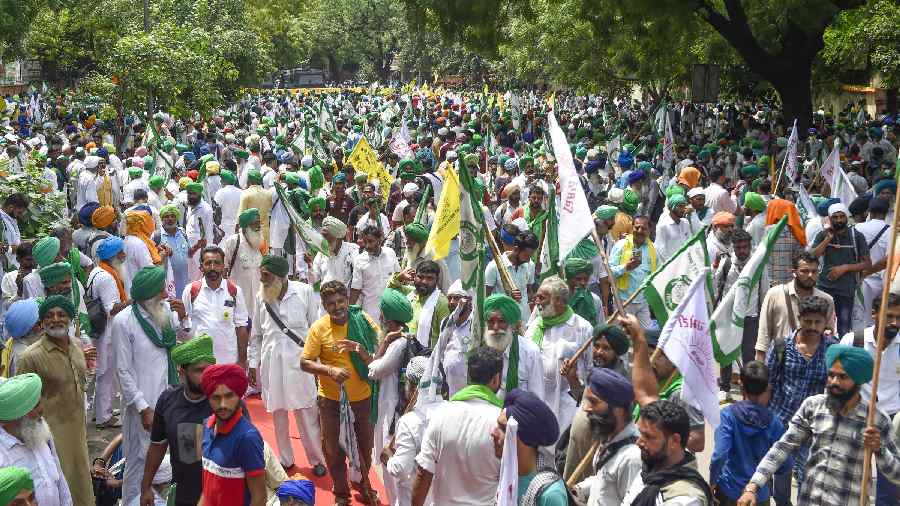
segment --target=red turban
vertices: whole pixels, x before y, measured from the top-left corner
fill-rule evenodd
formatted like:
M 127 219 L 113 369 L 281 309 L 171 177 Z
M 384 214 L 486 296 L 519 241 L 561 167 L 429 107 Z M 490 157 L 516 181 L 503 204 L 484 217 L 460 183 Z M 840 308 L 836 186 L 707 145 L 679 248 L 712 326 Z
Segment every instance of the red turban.
M 234 392 L 239 397 L 243 397 L 249 385 L 249 380 L 243 368 L 235 364 L 216 364 L 206 368 L 203 373 L 201 379 L 201 387 L 208 398 L 219 385 L 224 385 Z

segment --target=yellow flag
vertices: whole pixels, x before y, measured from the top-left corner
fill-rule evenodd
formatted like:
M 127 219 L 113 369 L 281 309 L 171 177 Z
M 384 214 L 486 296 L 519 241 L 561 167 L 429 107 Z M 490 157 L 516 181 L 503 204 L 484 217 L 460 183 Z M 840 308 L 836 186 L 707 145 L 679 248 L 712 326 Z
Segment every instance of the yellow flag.
M 506 112 L 505 111 L 505 103 L 504 96 L 498 92 L 497 95 L 498 99 L 498 103 L 501 115 Z
M 553 92 L 548 98 L 547 102 L 549 107 L 551 110 L 555 109 L 555 92 Z
M 489 93 L 489 89 L 487 83 L 485 83 L 483 89 L 483 93 L 485 96 Z
M 371 147 L 365 137 L 363 136 L 357 143 L 349 157 L 346 159 L 346 163 L 350 163 L 356 171 L 368 174 L 368 181 L 378 180 L 380 189 L 383 197 L 383 203 L 386 203 L 389 195 L 391 185 L 394 179 L 379 160 L 376 153 Z
M 441 195 L 425 249 L 426 253 L 433 251 L 433 258 L 436 261 L 448 256 L 451 240 L 458 235 L 460 230 L 460 197 L 458 176 L 453 168 L 448 168 L 445 173 Z

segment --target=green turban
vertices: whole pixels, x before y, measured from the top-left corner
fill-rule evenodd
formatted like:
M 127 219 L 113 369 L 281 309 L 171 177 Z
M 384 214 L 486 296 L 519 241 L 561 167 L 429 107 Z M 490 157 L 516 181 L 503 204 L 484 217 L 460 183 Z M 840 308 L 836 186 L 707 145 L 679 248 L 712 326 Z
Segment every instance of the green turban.
M 60 249 L 60 241 L 57 237 L 48 236 L 41 239 L 35 243 L 32 250 L 34 259 L 39 266 L 45 266 L 51 264 L 58 256 Z
M 759 158 L 757 162 L 758 166 L 761 167 L 761 170 L 765 170 L 769 168 L 771 161 L 771 157 L 768 155 L 764 155 L 760 157 Z
M 187 192 L 202 194 L 204 189 L 202 183 L 193 182 L 188 184 L 187 184 L 185 188 Z
M 410 322 L 413 318 L 413 310 L 410 302 L 404 294 L 396 290 L 390 288 L 386 288 L 381 297 L 380 304 L 380 309 L 385 319 L 406 324 Z
M 524 170 L 525 167 L 528 162 L 534 163 L 534 161 L 533 157 L 529 156 L 524 156 L 520 158 L 518 163 L 520 170 Z
M 334 175 L 332 179 L 332 183 L 346 183 L 347 177 L 345 173 L 341 171 Z
M 259 169 L 254 169 L 249 170 L 247 174 L 247 180 L 249 184 L 254 185 L 261 185 L 263 180 L 262 175 Z
M 153 266 L 151 267 L 145 267 L 141 269 L 134 275 L 130 292 L 132 299 L 136 301 L 143 301 L 148 300 L 160 294 L 165 287 L 166 277 L 166 272 L 164 268 L 160 266 Z
M 249 226 L 252 222 L 260 218 L 260 213 L 259 209 L 255 208 L 249 208 L 240 213 L 238 217 L 238 221 L 240 228 L 245 228 Z
M 871 381 L 873 374 L 874 361 L 871 355 L 864 348 L 847 345 L 835 344 L 829 347 L 826 352 L 826 360 L 829 370 L 836 360 L 840 360 L 843 369 L 856 385 L 862 385 Z
M 594 214 L 595 219 L 603 220 L 607 220 L 614 219 L 618 211 L 617 207 L 610 205 L 605 205 L 605 204 L 598 207 Z
M 150 177 L 148 181 L 149 187 L 152 189 L 159 189 L 163 187 L 165 182 L 163 177 L 159 175 L 155 175 Z
M 70 318 L 74 318 L 75 314 L 75 307 L 70 297 L 59 295 L 52 295 L 45 298 L 41 303 L 39 307 L 39 318 L 43 319 L 48 311 L 53 308 L 61 308 L 68 314 Z
M 40 400 L 42 385 L 42 379 L 35 373 L 26 373 L 4 380 L 0 380 L 0 417 L 0 422 L 9 422 L 17 420 L 23 417 L 33 410 Z
M 687 204 L 687 199 L 681 194 L 677 194 L 670 197 L 666 200 L 666 205 L 669 210 L 673 210 L 679 205 L 683 204 Z
M 744 196 L 744 206 L 749 209 L 759 212 L 765 211 L 766 205 L 765 201 L 757 192 L 747 191 Z
M 249 158 L 249 151 L 245 150 L 235 150 L 234 153 L 235 158 L 241 159 L 244 160 L 248 160 Z
M 5 505 L 10 503 L 23 491 L 34 491 L 34 483 L 29 471 L 23 467 L 8 467 L 0 468 L 0 504 Z
M 422 223 L 414 222 L 408 225 L 404 226 L 404 231 L 405 235 L 413 240 L 418 243 L 422 243 L 427 241 L 429 234 L 429 232 Z
M 317 196 L 310 199 L 308 203 L 309 208 L 311 212 L 317 209 L 324 209 L 326 205 L 325 198 Z
M 594 336 L 594 340 L 604 336 L 617 355 L 622 356 L 629 350 L 629 339 L 625 332 L 621 327 L 614 325 L 603 324 L 595 328 Z
M 740 172 L 742 177 L 752 177 L 754 178 L 758 176 L 760 172 L 760 170 L 758 166 L 754 164 L 748 164 L 743 167 Z
M 130 178 L 135 179 L 140 178 L 143 174 L 143 169 L 142 169 L 138 167 L 132 167 L 128 169 L 128 174 Z
M 220 177 L 223 183 L 232 185 L 236 183 L 236 178 L 233 172 L 229 170 L 224 169 L 220 171 Z
M 343 238 L 346 236 L 348 227 L 338 218 L 331 216 L 326 216 L 322 222 L 322 231 L 329 234 L 333 238 Z
M 260 266 L 275 275 L 282 278 L 286 277 L 289 271 L 289 264 L 287 259 L 283 257 L 275 255 L 266 255 L 262 260 Z
M 300 185 L 301 178 L 299 174 L 295 172 L 286 172 L 283 177 L 284 183 L 295 185 Z M 366 174 L 360 173 L 364 176 Z
M 404 178 L 404 174 L 408 174 L 408 178 L 414 178 L 416 174 L 416 165 L 414 160 L 408 159 L 404 159 L 399 162 L 397 169 L 400 175 L 401 179 Z
M 484 315 L 485 321 L 493 311 L 499 311 L 506 322 L 510 325 L 514 325 L 521 321 L 521 311 L 518 303 L 511 297 L 505 294 L 495 293 L 485 299 L 484 304 Z
M 39 271 L 39 276 L 44 287 L 53 287 L 66 279 L 72 273 L 69 263 L 62 261 L 41 267 Z
M 179 143 L 175 145 L 175 149 L 179 155 L 185 152 L 190 150 L 190 148 L 187 144 Z
M 639 200 L 638 194 L 629 188 L 624 190 L 624 197 L 622 205 L 622 211 L 628 214 L 633 215 L 637 211 Z
M 177 205 L 173 204 L 168 204 L 159 209 L 159 214 L 160 218 L 161 218 L 167 215 L 173 214 L 176 216 L 176 220 L 180 222 L 181 216 L 181 210 Z
M 171 358 L 175 365 L 180 365 L 193 364 L 201 362 L 206 362 L 212 364 L 216 363 L 215 357 L 213 351 L 213 342 L 211 336 L 207 334 L 203 334 L 178 345 L 171 349 Z
M 667 198 L 680 194 L 680 195 L 684 195 L 685 193 L 684 187 L 678 184 L 672 184 L 667 187 L 665 193 Z
M 310 187 L 310 193 L 313 193 L 320 189 L 324 186 L 324 177 L 323 172 L 321 167 L 315 164 L 307 173 L 309 181 Z
M 583 273 L 587 273 L 589 274 L 593 272 L 593 265 L 589 260 L 581 258 L 570 257 L 565 260 L 564 272 L 566 279 L 571 279 L 575 276 Z

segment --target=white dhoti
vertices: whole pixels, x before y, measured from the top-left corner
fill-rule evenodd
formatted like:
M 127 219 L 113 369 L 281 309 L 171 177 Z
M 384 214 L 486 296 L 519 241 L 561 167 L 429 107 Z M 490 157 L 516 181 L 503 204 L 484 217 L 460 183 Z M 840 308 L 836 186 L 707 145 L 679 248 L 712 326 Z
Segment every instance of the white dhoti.
M 97 350 L 97 363 L 95 372 L 94 409 L 95 418 L 97 425 L 106 422 L 111 418 L 113 397 L 117 388 L 117 375 L 115 365 L 115 357 L 111 343 L 111 338 L 107 331 L 101 338 L 92 340 Z
M 126 460 L 123 477 L 122 492 L 122 503 L 127 504 L 139 500 L 146 456 L 150 442 L 150 434 L 142 427 L 141 416 L 134 407 L 130 406 L 125 410 L 122 429 L 123 435 L 122 447 L 124 456 Z

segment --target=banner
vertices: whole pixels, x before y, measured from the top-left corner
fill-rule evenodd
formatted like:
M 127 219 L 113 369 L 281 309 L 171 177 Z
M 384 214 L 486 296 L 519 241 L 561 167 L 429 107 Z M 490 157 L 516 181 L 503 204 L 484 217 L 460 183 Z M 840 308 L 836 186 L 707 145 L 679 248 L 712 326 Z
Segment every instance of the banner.
M 558 124 L 552 109 L 548 115 L 549 130 L 553 146 L 553 150 L 557 163 L 560 191 L 560 200 L 557 210 L 559 219 L 558 234 L 558 249 L 557 258 L 565 258 L 585 236 L 590 234 L 594 226 L 592 215 L 578 175 L 576 171 L 569 146 L 564 133 Z M 554 192 L 551 186 L 548 193 L 551 199 L 555 198 Z M 551 213 L 547 220 L 551 220 L 555 218 Z
M 518 423 L 516 419 L 510 416 L 507 420 L 504 437 L 504 443 L 501 461 L 500 474 L 500 480 L 498 485 L 496 501 L 497 506 L 518 506 L 518 470 L 517 439 Z
M 706 232 L 708 227 L 704 227 L 682 245 L 680 249 L 661 265 L 657 265 L 657 270 L 648 276 L 640 289 L 644 289 L 644 296 L 655 319 L 662 325 L 668 320 L 669 313 L 677 308 L 684 298 L 688 288 L 694 281 L 704 273 L 709 265 L 709 260 L 706 248 Z
M 787 221 L 786 215 L 775 226 L 770 228 L 764 240 L 760 242 L 739 274 L 737 279 L 718 303 L 712 315 L 711 332 L 713 336 L 713 347 L 716 359 L 721 365 L 728 365 L 740 356 L 744 327 L 744 322 L 754 291 L 758 291 L 760 280 L 767 263 L 770 254 Z
M 460 198 L 460 225 L 459 236 L 460 274 L 463 288 L 474 294 L 473 301 L 474 305 L 473 309 L 474 315 L 471 332 L 476 342 L 481 343 L 483 327 L 482 317 L 485 294 L 484 274 L 486 261 L 485 238 L 486 229 L 481 204 L 477 196 L 479 195 L 473 177 L 467 168 L 464 159 L 460 158 L 458 162 L 459 166 Z
M 797 178 L 797 153 L 798 143 L 797 120 L 795 119 L 790 136 L 788 140 L 787 150 L 785 160 L 785 173 L 787 176 L 789 185 L 794 185 Z
M 674 145 L 674 137 L 668 113 L 665 116 L 665 133 L 663 141 L 662 158 L 664 168 L 668 169 L 672 168 L 675 160 Z
M 848 206 L 858 197 L 857 193 L 850 182 L 846 174 L 840 166 L 839 153 L 839 146 L 835 142 L 835 147 L 823 163 L 821 170 L 823 178 L 828 182 L 831 189 L 831 196 L 840 199 L 842 203 Z
M 459 234 L 460 228 L 460 200 L 459 181 L 456 173 L 452 168 L 448 168 L 445 172 L 441 196 L 436 211 L 435 216 L 425 248 L 425 253 L 432 253 L 435 261 L 445 258 L 449 253 L 450 244 L 453 238 Z M 423 198 L 423 202 L 427 200 Z
M 367 174 L 370 181 L 374 179 L 379 181 L 379 188 L 382 194 L 383 200 L 383 204 L 387 202 L 393 178 L 387 171 L 378 159 L 377 155 L 363 135 L 356 144 L 350 155 L 346 158 L 345 163 L 351 164 L 356 171 Z
M 717 365 L 714 358 L 709 326 L 708 293 L 704 285 L 710 269 L 704 268 L 689 287 L 682 302 L 678 306 L 661 331 L 659 342 L 659 346 L 683 377 L 682 400 L 700 410 L 713 429 L 717 428 L 720 422 L 720 412 L 716 374 Z

